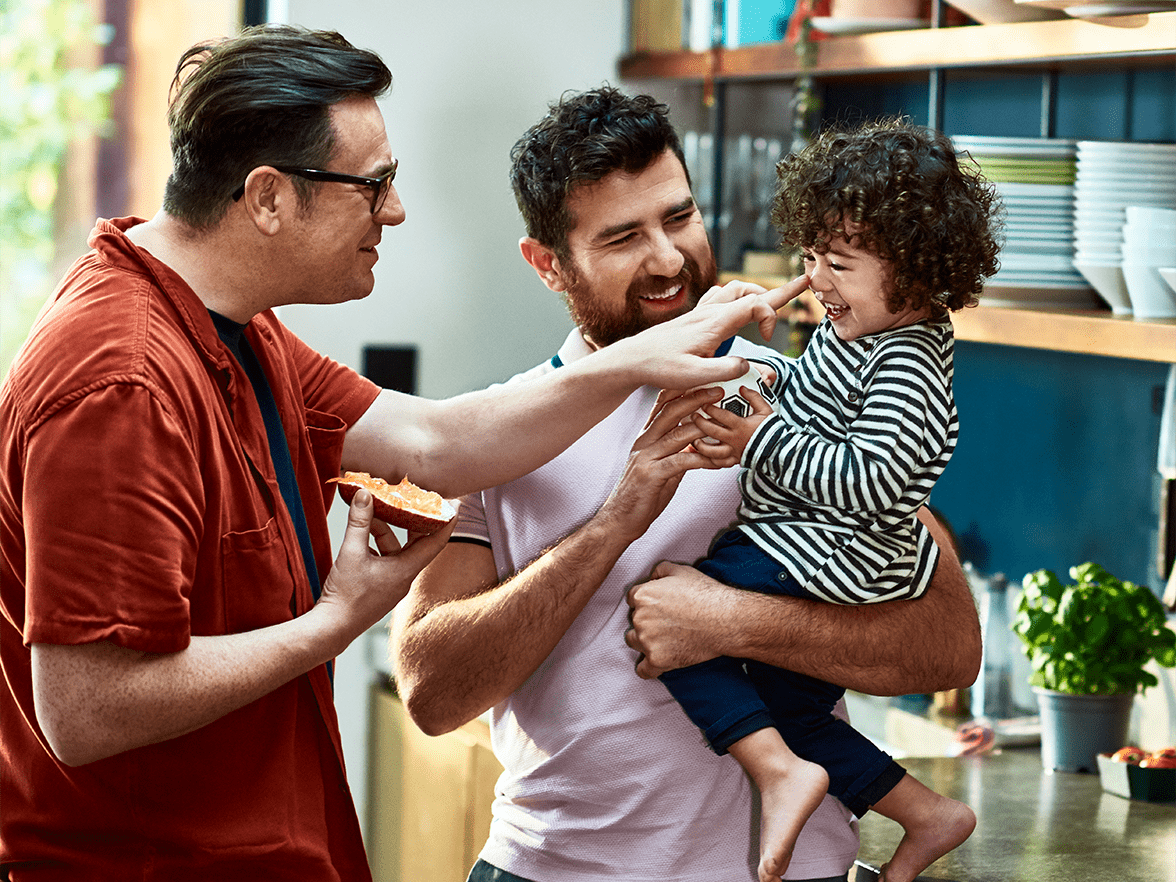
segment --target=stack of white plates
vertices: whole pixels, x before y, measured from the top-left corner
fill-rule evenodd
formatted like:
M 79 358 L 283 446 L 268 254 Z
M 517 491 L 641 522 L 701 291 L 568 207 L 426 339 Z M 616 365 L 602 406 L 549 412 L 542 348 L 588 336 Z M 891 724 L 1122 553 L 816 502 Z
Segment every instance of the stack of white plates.
M 958 149 L 968 151 L 987 179 L 993 182 L 1001 196 L 1006 210 L 1005 243 L 1000 256 L 1001 270 L 986 283 L 982 303 L 990 305 L 1048 308 L 1092 308 L 1097 302 L 1086 279 L 1075 269 L 1073 259 L 1074 219 L 1074 184 L 1076 173 L 1076 141 L 1066 139 L 958 136 L 952 138 Z
M 1122 270 L 1126 208 L 1130 206 L 1176 208 L 1176 145 L 1093 141 L 1080 141 L 1077 146 L 1077 172 L 1074 193 L 1074 264 L 1117 314 L 1131 314 L 1132 306 Z
M 1163 276 L 1163 269 L 1176 264 L 1176 209 L 1136 206 L 1128 206 L 1125 210 L 1126 222 L 1123 228 L 1123 255 L 1122 268 L 1133 313 L 1137 318 L 1176 318 L 1176 296 Z

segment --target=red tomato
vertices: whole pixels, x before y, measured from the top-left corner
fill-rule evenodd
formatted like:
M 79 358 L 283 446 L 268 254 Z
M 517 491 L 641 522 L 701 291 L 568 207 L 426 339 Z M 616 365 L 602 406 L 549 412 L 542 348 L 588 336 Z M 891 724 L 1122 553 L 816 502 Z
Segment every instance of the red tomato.
M 1176 754 L 1170 755 L 1162 755 L 1154 753 L 1139 762 L 1141 767 L 1150 768 L 1176 768 Z
M 1138 747 L 1132 746 L 1126 746 L 1114 752 L 1110 758 L 1115 761 L 1123 762 L 1135 765 L 1140 765 L 1142 761 L 1148 757 L 1147 753 Z

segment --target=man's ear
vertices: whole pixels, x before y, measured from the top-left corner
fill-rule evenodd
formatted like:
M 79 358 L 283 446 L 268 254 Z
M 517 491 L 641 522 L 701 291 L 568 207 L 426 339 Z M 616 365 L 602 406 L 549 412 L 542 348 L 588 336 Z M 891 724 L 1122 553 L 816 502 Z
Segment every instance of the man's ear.
M 283 212 L 296 202 L 297 196 L 288 177 L 267 166 L 259 166 L 251 171 L 246 180 L 244 192 L 240 200 L 248 213 L 251 221 L 263 235 L 274 236 L 280 229 Z
M 559 260 L 552 249 L 531 237 L 522 237 L 519 242 L 520 251 L 525 261 L 534 268 L 538 276 L 550 290 L 559 293 L 566 292 L 566 286 Z

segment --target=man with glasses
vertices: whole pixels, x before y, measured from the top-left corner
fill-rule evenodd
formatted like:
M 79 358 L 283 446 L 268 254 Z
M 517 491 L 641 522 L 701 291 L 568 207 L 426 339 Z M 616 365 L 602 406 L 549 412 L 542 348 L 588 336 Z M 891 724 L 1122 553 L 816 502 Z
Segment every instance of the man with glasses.
M 393 649 L 398 691 L 416 723 L 428 734 L 443 734 L 490 710 L 495 753 L 506 769 L 496 786 L 491 833 L 469 882 L 592 882 L 670 879 L 680 882 L 757 882 L 757 810 L 748 777 L 731 757 L 713 754 L 662 683 L 645 677 L 724 655 L 758 660 L 875 694 L 927 692 L 970 684 L 981 660 L 977 614 L 959 562 L 946 547 L 926 595 L 911 602 L 842 607 L 725 588 L 690 567 L 738 515 L 737 470 L 694 470 L 648 417 L 658 391 L 640 389 L 590 433 L 534 473 L 463 499 L 452 538 L 394 612 Z M 521 376 L 528 383 L 557 374 L 693 311 L 715 278 L 715 262 L 666 108 L 647 96 L 630 97 L 608 87 L 565 96 L 514 145 L 511 182 L 527 229 L 520 251 L 546 286 L 565 297 L 577 325 L 554 358 Z M 787 878 L 844 882 L 858 845 L 848 810 L 828 795 L 800 832 Z M 730 351 L 752 358 L 762 349 L 737 336 Z M 941 547 L 943 530 L 928 523 Z
M 740 375 L 743 359 L 709 357 L 724 338 L 752 319 L 771 326 L 787 292 L 732 285 L 716 291 L 708 309 L 526 389 L 503 388 L 432 402 L 381 389 L 299 342 L 272 312 L 284 303 L 336 303 L 369 295 L 382 231 L 406 218 L 392 180 L 397 170 L 376 100 L 392 81 L 382 60 L 332 34 L 278 26 L 192 49 L 180 60 L 169 112 L 174 168 L 155 218 L 98 221 L 89 252 L 75 264 L 42 312 L 0 390 L 0 871 L 10 881 L 148 882 L 371 879 L 345 774 L 330 679 L 330 661 L 400 600 L 419 571 L 444 545 L 448 531 L 399 543 L 387 526 L 373 521 L 370 494 L 356 493 L 338 559 L 333 563 L 325 513 L 341 466 L 395 480 L 408 473 L 422 485 L 453 496 L 509 480 L 549 460 L 645 382 L 687 386 Z M 718 397 L 699 394 L 681 409 Z

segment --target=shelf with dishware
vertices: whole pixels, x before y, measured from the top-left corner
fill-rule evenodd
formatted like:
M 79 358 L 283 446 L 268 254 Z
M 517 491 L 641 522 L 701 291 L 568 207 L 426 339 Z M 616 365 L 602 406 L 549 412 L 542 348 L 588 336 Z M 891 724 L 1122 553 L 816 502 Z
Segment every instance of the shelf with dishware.
M 1176 319 L 1136 319 L 1129 316 L 1117 316 L 1103 310 L 1052 310 L 983 305 L 983 297 L 980 306 L 953 313 L 952 320 L 957 339 L 984 343 L 1163 362 L 1176 362 Z M 809 322 L 817 320 L 823 313 L 816 300 L 806 293 L 786 309 L 785 316 Z M 750 277 L 742 273 L 722 273 L 720 283 L 739 278 L 768 287 L 777 287 L 788 280 L 780 276 Z
M 805 72 L 819 81 L 885 81 L 930 73 L 932 82 L 946 70 L 974 69 L 1042 71 L 1042 144 L 1052 135 L 1047 124 L 1056 95 L 1056 71 L 1095 69 L 1111 60 L 1124 68 L 1170 67 L 1176 59 L 1176 10 L 1086 18 L 1062 17 L 1049 20 L 951 26 L 829 35 L 817 44 L 814 64 L 806 71 L 794 46 L 783 41 L 709 50 L 636 52 L 621 58 L 618 69 L 625 80 L 704 85 L 703 95 L 718 94 L 720 129 L 726 85 L 763 84 L 788 88 Z M 1049 277 L 1057 272 L 1048 262 L 1063 258 L 1051 253 L 1033 265 L 1033 253 L 1041 251 L 1031 239 L 1044 235 L 1044 206 L 1033 205 L 1009 232 L 1025 231 L 1020 242 L 1010 242 L 1003 259 L 1004 281 L 996 280 L 986 295 L 990 303 L 954 314 L 957 338 L 985 343 L 1176 363 L 1176 319 L 1125 316 L 1118 305 L 1113 312 L 1100 309 L 1093 289 L 1080 280 L 1065 284 Z M 821 312 L 814 300 L 794 306 L 793 316 L 805 322 Z M 932 86 L 929 124 L 936 126 L 939 116 L 934 101 L 942 99 L 942 89 Z M 728 251 L 721 261 L 725 269 L 738 259 Z M 768 274 L 764 284 L 779 284 L 782 278 Z M 749 277 L 747 272 L 729 272 L 724 278 Z M 1033 278 L 1047 279 L 1034 288 Z M 1001 184 L 1005 191 L 1018 186 Z M 1077 267 L 1066 267 L 1073 276 Z
M 1176 57 L 1176 11 L 1132 15 L 928 28 L 831 36 L 819 43 L 815 63 L 807 72 L 817 78 L 951 68 L 1070 65 L 1124 58 L 1143 64 L 1172 62 Z M 620 75 L 625 80 L 660 79 L 732 81 L 756 79 L 790 79 L 806 72 L 794 46 L 781 41 L 734 47 L 717 47 L 704 51 L 668 51 L 632 53 L 619 60 Z

